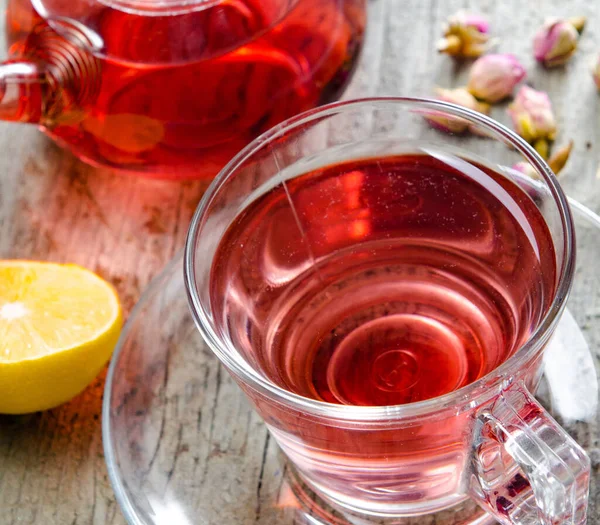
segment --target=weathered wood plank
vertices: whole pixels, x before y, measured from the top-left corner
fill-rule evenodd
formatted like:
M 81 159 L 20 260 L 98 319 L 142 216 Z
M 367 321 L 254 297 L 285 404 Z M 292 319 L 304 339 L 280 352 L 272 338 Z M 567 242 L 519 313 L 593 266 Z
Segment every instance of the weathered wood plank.
M 126 311 L 130 310 L 144 287 L 183 243 L 188 223 L 202 192 L 202 183 L 173 183 L 127 178 L 89 168 L 51 144 L 35 130 L 17 126 L 3 125 L 0 141 L 4 154 L 1 159 L 3 175 L 0 181 L 0 256 L 76 262 L 97 271 L 116 285 Z M 123 523 L 107 479 L 101 444 L 100 415 L 104 374 L 87 390 L 68 404 L 45 413 L 28 416 L 0 418 L 0 506 L 3 523 L 96 523 Z

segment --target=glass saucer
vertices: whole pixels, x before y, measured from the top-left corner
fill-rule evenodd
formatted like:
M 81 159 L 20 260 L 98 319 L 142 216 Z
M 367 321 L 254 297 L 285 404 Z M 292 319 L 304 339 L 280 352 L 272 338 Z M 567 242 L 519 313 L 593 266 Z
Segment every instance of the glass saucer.
M 181 252 L 147 290 L 132 314 L 113 357 L 107 379 L 103 410 L 103 438 L 108 471 L 117 499 L 128 522 L 137 525 L 235 524 L 240 525 L 337 525 L 480 524 L 492 521 L 470 501 L 434 515 L 406 518 L 366 520 L 362 517 L 336 512 L 305 487 L 282 457 L 259 417 L 252 411 L 244 396 L 204 343 L 189 313 L 182 272 Z M 555 417 L 587 451 L 592 461 L 592 476 L 588 524 L 600 524 L 598 487 L 600 459 L 598 420 L 598 373 L 600 354 L 600 272 L 596 269 L 600 256 L 600 217 L 571 200 L 577 235 L 577 267 L 573 290 L 564 316 L 545 358 L 545 379 L 537 395 Z

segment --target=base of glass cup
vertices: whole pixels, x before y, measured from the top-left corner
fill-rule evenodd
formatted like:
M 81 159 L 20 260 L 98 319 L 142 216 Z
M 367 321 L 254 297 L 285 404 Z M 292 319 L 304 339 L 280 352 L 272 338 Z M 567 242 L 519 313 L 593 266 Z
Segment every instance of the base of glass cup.
M 398 513 L 368 512 L 354 507 L 347 502 L 337 501 L 324 495 L 313 488 L 289 462 L 282 458 L 285 468 L 286 482 L 299 505 L 298 514 L 304 520 L 297 523 L 320 525 L 421 525 L 425 523 L 429 525 L 486 525 L 494 523 L 494 519 L 484 511 L 472 500 L 467 497 L 461 499 L 434 511 L 429 510 L 420 513 L 417 507 L 398 509 Z

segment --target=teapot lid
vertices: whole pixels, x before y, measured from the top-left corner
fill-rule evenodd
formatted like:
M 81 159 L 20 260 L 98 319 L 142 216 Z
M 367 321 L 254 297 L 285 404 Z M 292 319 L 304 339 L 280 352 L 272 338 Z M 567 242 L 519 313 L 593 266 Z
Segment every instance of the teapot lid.
M 31 0 L 32 7 L 55 31 L 75 45 L 98 56 L 126 64 L 174 64 L 202 60 L 221 55 L 247 43 L 265 32 L 281 19 L 297 0 Z

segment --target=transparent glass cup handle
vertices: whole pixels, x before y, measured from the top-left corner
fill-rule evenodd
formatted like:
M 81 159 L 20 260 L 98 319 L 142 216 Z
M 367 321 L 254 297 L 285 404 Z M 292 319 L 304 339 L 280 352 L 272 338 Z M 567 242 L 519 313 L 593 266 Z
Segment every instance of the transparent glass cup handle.
M 590 470 L 590 461 L 583 449 L 565 432 L 539 404 L 523 385 L 518 383 L 512 385 L 479 414 L 475 427 L 470 480 L 470 492 L 477 502 L 502 524 L 525 525 L 578 525 L 586 523 L 586 518 Z

